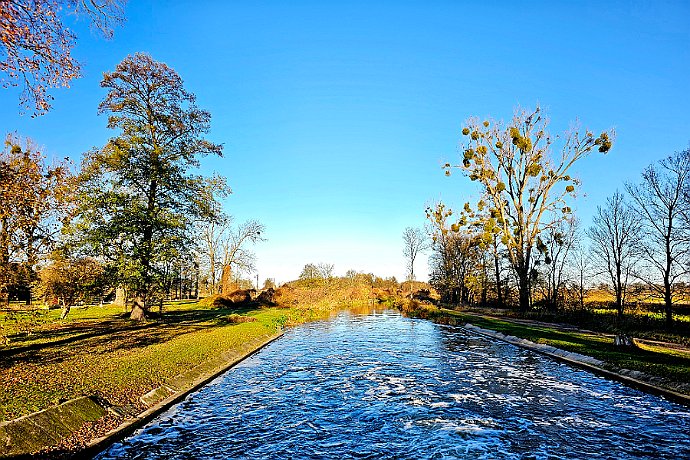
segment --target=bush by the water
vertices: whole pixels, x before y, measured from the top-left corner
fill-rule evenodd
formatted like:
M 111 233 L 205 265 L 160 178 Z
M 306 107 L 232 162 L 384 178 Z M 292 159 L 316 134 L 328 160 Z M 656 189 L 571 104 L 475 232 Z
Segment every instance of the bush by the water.
M 275 298 L 276 292 L 272 287 L 258 292 L 254 289 L 245 289 L 237 290 L 229 294 L 225 295 L 216 294 L 205 298 L 199 301 L 199 305 L 217 308 L 235 308 L 250 307 L 275 306 Z

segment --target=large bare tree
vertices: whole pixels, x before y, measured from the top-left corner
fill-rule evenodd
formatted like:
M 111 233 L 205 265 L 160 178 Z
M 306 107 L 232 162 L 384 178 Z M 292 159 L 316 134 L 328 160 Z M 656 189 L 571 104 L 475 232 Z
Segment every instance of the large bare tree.
M 201 238 L 200 252 L 205 263 L 212 294 L 216 294 L 218 289 L 219 282 L 223 267 L 223 244 L 231 223 L 231 217 L 214 219 L 200 223 L 199 231 Z
M 634 201 L 635 205 L 634 209 L 643 230 L 644 236 L 641 246 L 644 267 L 636 273 L 648 286 L 657 298 L 663 301 L 667 325 L 671 326 L 673 319 L 673 304 L 679 300 L 681 294 L 678 283 L 690 273 L 690 231 L 684 223 L 682 217 L 687 205 L 683 195 L 690 185 L 690 150 L 685 150 L 647 167 L 642 174 L 642 181 L 637 184 L 627 184 L 626 188 Z
M 223 255 L 223 263 L 221 283 L 221 290 L 222 294 L 228 294 L 233 290 L 232 273 L 245 272 L 250 272 L 254 269 L 255 257 L 254 252 L 249 249 L 249 245 L 264 241 L 265 226 L 257 220 L 252 219 L 233 227 L 228 228 L 226 232 L 221 235 L 221 244 Z
M 593 224 L 587 232 L 592 242 L 591 250 L 596 259 L 599 266 L 610 280 L 619 317 L 623 316 L 628 287 L 634 272 L 634 268 L 639 258 L 640 230 L 639 218 L 625 200 L 621 193 L 617 192 L 612 196 L 608 198 L 605 207 L 599 206 L 593 220 Z
M 469 119 L 462 131 L 464 137 L 462 165 L 455 166 L 464 171 L 471 180 L 480 183 L 483 194 L 480 203 L 488 207 L 489 217 L 482 226 L 489 232 L 498 232 L 505 247 L 508 258 L 518 278 L 520 308 L 524 311 L 529 308 L 531 299 L 531 271 L 533 267 L 533 252 L 541 231 L 556 226 L 572 212 L 565 198 L 574 196 L 579 181 L 571 176 L 570 170 L 575 163 L 595 150 L 606 154 L 612 146 L 612 132 L 603 132 L 596 137 L 590 130 L 581 131 L 575 128 L 561 136 L 551 136 L 548 131 L 548 120 L 538 106 L 534 111 L 518 110 L 509 124 L 474 118 Z M 453 165 L 446 163 L 446 174 L 450 175 Z

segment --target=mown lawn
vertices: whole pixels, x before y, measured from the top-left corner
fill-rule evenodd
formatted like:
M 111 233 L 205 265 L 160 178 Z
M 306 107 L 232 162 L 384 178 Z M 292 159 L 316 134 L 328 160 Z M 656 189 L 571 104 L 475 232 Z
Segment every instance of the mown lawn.
M 0 421 L 12 419 L 82 395 L 99 395 L 113 405 L 137 406 L 139 397 L 167 380 L 208 360 L 242 355 L 275 334 L 285 325 L 298 323 L 312 318 L 313 314 L 306 309 L 266 308 L 237 310 L 213 308 L 194 302 L 167 305 L 161 320 L 134 323 L 123 317 L 121 307 L 93 307 L 73 310 L 66 321 L 60 321 L 55 317 L 59 312 L 48 311 L 46 321 L 33 327 L 32 335 L 13 336 L 9 346 L 0 347 Z M 233 313 L 253 317 L 255 321 L 234 324 L 227 321 L 227 316 Z

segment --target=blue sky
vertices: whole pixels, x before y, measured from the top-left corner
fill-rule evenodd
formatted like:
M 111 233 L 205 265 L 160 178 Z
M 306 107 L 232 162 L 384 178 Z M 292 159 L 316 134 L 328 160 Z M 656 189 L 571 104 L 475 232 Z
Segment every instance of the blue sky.
M 84 76 L 68 89 L 56 91 L 53 111 L 36 119 L 19 115 L 16 91 L 0 90 L 0 127 L 35 139 L 51 155 L 79 159 L 83 151 L 104 144 L 109 136 L 104 116 L 97 116 L 97 107 L 105 92 L 98 86 L 103 72 L 110 70 L 127 55 L 142 50 L 173 67 L 213 117 L 210 138 L 225 145 L 225 158 L 204 160 L 203 170 L 225 174 L 234 192 L 226 201 L 226 210 L 239 221 L 256 217 L 266 225 L 268 241 L 256 247 L 259 275 L 284 281 L 297 277 L 304 263 L 333 262 L 337 274 L 353 269 L 401 278 L 405 275 L 400 235 L 406 226 L 423 226 L 425 205 L 441 199 L 455 207 L 477 196 L 461 174 L 444 178 L 440 165 L 456 158 L 462 122 L 472 115 L 508 120 L 517 106 L 531 107 L 538 103 L 550 112 L 552 132 L 561 132 L 577 119 L 596 132 L 615 127 L 618 139 L 608 156 L 594 155 L 576 165 L 575 173 L 583 182 L 583 193 L 573 207 L 587 226 L 595 208 L 626 181 L 635 180 L 646 164 L 687 146 L 690 139 L 690 2 L 513 2 L 371 1 L 325 2 L 131 1 L 126 10 L 128 21 L 109 42 L 92 35 L 83 21 L 72 25 L 80 36 L 75 54 L 84 64 Z M 415 271 L 423 278 L 427 275 L 426 260 L 419 261 Z

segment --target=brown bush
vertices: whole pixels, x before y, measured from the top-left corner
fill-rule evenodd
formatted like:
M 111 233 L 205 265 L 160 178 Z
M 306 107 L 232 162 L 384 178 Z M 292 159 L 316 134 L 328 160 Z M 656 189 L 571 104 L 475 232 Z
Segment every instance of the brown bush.
M 257 319 L 253 317 L 243 315 L 235 314 L 230 314 L 225 318 L 228 323 L 233 324 L 237 324 L 257 321 Z

